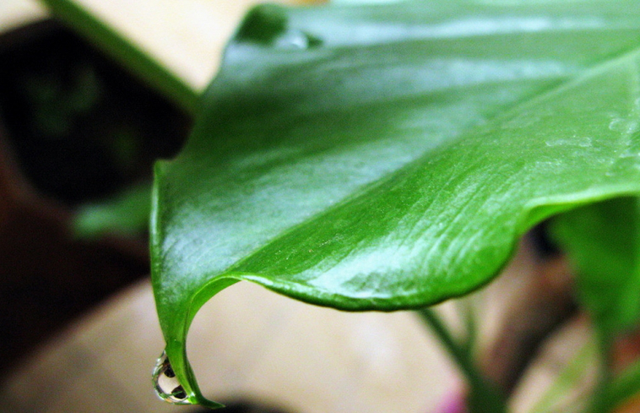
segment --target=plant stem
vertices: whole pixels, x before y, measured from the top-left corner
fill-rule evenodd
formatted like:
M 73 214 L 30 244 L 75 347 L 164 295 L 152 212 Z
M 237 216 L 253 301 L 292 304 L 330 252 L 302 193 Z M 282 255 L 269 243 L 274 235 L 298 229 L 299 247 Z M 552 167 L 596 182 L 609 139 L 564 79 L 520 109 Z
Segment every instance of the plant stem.
M 552 411 L 553 404 L 563 395 L 568 394 L 572 387 L 575 387 L 577 382 L 584 379 L 585 374 L 597 352 L 597 345 L 592 341 L 588 341 L 577 353 L 575 356 L 558 375 L 553 383 L 530 411 L 530 413 L 547 413 Z
M 438 316 L 435 311 L 429 308 L 425 308 L 418 311 L 422 319 L 432 330 L 439 339 L 465 376 L 470 387 L 470 393 L 468 399 L 468 406 L 471 413 L 506 413 L 506 404 L 503 397 L 496 387 L 487 381 L 478 370 L 469 353 L 465 347 L 458 344 Z
M 478 328 L 477 327 L 477 322 L 474 309 L 471 300 L 477 297 L 475 295 L 464 299 L 455 300 L 458 306 L 458 310 L 461 314 L 465 327 L 464 345 L 468 353 L 468 358 L 473 359 L 474 358 L 476 349 Z
M 199 98 L 199 93 L 154 59 L 140 49 L 119 33 L 99 19 L 74 0 L 41 0 L 54 16 L 88 39 L 116 60 L 122 64 L 135 75 L 142 79 L 189 114 L 194 116 Z

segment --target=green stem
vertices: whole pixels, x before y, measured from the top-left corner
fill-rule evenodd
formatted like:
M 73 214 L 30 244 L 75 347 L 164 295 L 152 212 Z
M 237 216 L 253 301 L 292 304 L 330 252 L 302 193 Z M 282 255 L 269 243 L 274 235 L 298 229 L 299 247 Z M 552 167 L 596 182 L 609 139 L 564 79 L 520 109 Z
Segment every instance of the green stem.
M 112 28 L 107 25 L 76 2 L 72 0 L 41 0 L 53 15 L 88 39 L 124 66 L 134 74 L 142 79 L 188 113 L 194 116 L 199 98 L 199 93 Z
M 578 352 L 574 358 L 569 362 L 562 372 L 558 375 L 553 383 L 530 411 L 530 413 L 546 413 L 551 412 L 554 404 L 564 395 L 569 394 L 571 389 L 575 387 L 579 381 L 584 379 L 588 369 L 597 352 L 597 345 L 592 341 L 588 341 Z
M 469 355 L 469 358 L 473 359 L 475 353 L 477 341 L 477 323 L 474 309 L 471 300 L 476 298 L 474 295 L 463 299 L 456 300 L 457 305 L 465 326 L 465 330 L 464 345 Z
M 471 413 L 506 413 L 506 404 L 504 398 L 497 388 L 486 380 L 482 375 L 477 368 L 465 346 L 462 346 L 458 344 L 435 312 L 429 308 L 425 308 L 418 311 L 424 321 L 432 330 L 439 339 L 465 376 L 470 387 L 470 392 L 468 400 L 468 407 Z
M 613 379 L 611 368 L 611 362 L 613 342 L 612 343 L 613 332 L 599 327 L 596 332 L 596 337 L 600 356 L 595 386 L 590 401 L 590 412 L 594 413 L 597 412 L 603 413 L 610 411 L 606 406 L 608 397 L 607 394 L 612 385 Z

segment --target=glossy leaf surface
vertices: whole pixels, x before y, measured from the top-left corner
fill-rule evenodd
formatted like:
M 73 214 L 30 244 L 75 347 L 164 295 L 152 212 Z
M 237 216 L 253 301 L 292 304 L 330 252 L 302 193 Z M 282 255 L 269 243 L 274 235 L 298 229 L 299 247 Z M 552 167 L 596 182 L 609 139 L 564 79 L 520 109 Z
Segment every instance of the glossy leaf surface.
M 206 94 L 194 133 L 178 159 L 157 164 L 152 229 L 153 280 L 159 316 L 173 368 L 191 401 L 205 403 L 186 360 L 185 340 L 189 325 L 201 305 L 222 288 L 244 279 L 297 299 L 347 310 L 394 310 L 419 307 L 468 293 L 490 281 L 507 261 L 519 236 L 541 219 L 581 204 L 640 191 L 639 83 L 640 2 L 550 2 L 521 5 L 421 1 L 367 6 L 333 6 L 292 10 L 271 6 L 259 7 L 249 15 L 228 48 L 222 70 Z

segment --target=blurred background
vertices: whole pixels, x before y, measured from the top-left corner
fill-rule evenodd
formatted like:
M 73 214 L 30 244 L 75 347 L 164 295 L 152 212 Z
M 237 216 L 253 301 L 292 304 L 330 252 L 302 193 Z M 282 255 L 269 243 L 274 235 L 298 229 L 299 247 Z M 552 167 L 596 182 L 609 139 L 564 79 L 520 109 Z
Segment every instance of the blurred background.
M 150 412 L 199 411 L 194 407 L 173 406 L 159 401 L 152 391 L 151 370 L 163 347 L 150 286 L 146 231 L 150 182 L 153 160 L 175 156 L 188 135 L 192 117 L 73 31 L 52 18 L 36 0 L 0 0 L 0 280 L 0 327 L 4 333 L 0 345 L 3 356 L 0 412 Z M 229 404 L 229 412 L 423 412 L 439 412 L 465 391 L 449 360 L 413 313 L 351 314 L 304 305 L 243 283 L 216 296 L 198 315 L 189 336 L 189 353 L 205 395 Z M 224 44 L 253 0 L 80 0 L 80 4 L 154 58 L 197 92 L 202 90 L 216 73 Z M 524 247 L 500 282 L 469 301 L 482 301 L 483 343 L 494 343 L 507 317 L 505 309 L 525 291 L 538 261 L 531 248 Z M 551 383 L 559 364 L 578 348 L 584 349 L 586 329 L 578 320 L 565 329 L 521 387 L 513 400 L 514 411 L 524 411 L 532 402 L 532 390 Z M 455 302 L 439 308 L 453 325 L 460 324 Z M 286 3 L 320 3 L 291 0 Z

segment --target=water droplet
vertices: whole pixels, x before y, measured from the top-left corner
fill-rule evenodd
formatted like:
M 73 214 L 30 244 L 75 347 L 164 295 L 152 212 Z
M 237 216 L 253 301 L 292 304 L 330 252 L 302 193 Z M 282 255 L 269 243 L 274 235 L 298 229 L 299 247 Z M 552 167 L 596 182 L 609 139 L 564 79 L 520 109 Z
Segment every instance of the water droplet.
M 289 18 L 287 9 L 277 5 L 267 4 L 258 6 L 249 12 L 245 19 L 236 36 L 238 40 L 246 42 L 285 49 L 302 50 L 320 45 L 323 42 L 317 37 L 290 26 Z
M 153 381 L 154 389 L 159 398 L 169 403 L 183 405 L 193 404 L 188 399 L 188 395 L 182 386 L 178 381 L 171 365 L 165 352 L 163 351 L 157 362 L 153 372 Z
M 275 41 L 275 46 L 280 48 L 291 49 L 295 49 L 302 50 L 307 49 L 311 47 L 319 45 L 322 42 L 317 38 L 302 31 L 295 29 L 291 29 L 281 34 Z

